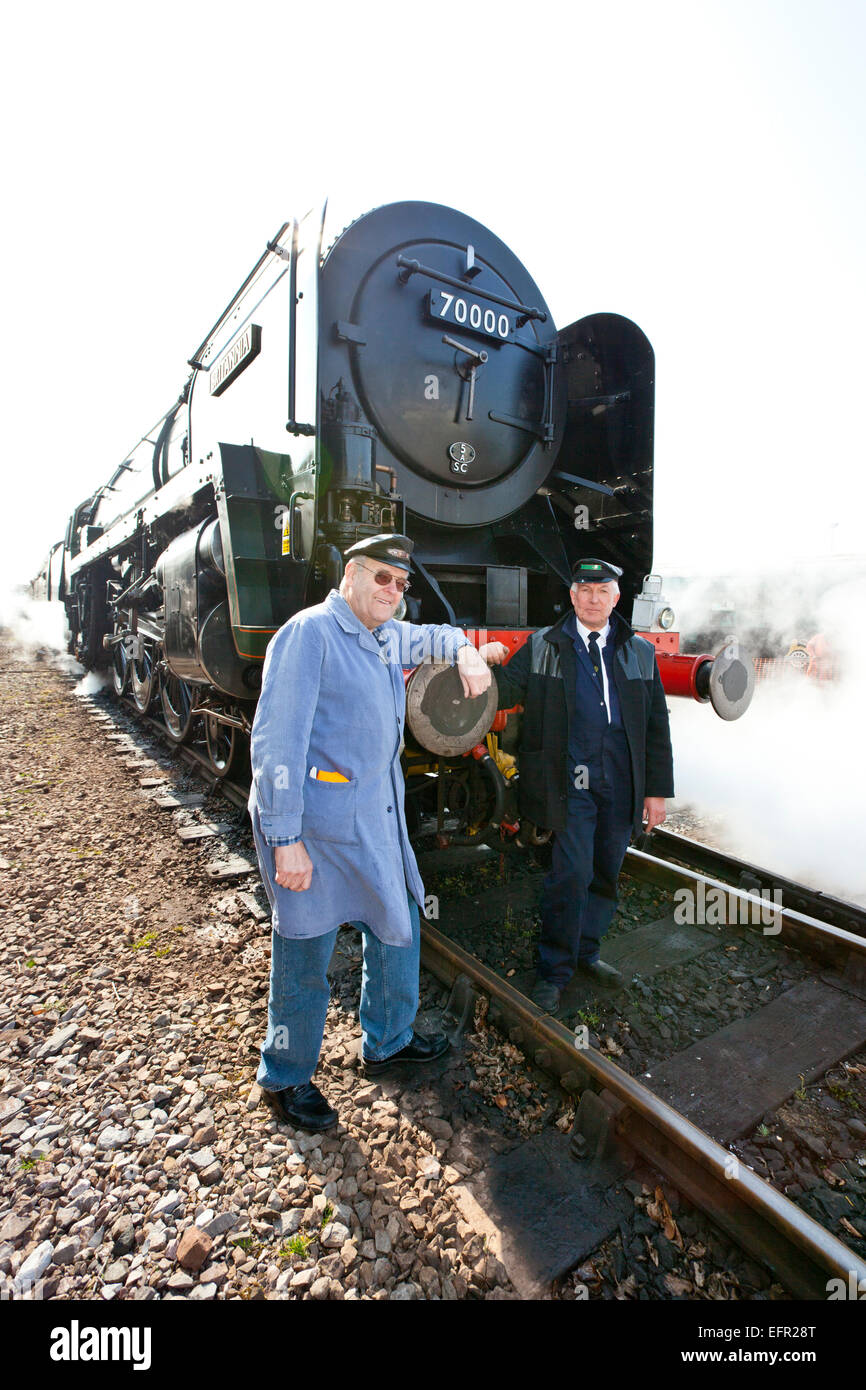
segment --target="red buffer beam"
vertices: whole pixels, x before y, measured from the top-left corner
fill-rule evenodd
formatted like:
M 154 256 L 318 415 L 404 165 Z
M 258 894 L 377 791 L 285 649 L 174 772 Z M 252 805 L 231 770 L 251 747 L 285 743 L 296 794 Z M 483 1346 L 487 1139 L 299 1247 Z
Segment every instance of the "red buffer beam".
M 656 656 L 663 686 L 667 695 L 692 698 L 702 703 L 710 702 L 718 716 L 727 721 L 736 720 L 745 712 L 751 702 L 755 684 L 754 664 L 751 657 L 739 643 L 733 641 L 726 644 L 713 656 L 709 655 L 670 654 L 657 650 Z

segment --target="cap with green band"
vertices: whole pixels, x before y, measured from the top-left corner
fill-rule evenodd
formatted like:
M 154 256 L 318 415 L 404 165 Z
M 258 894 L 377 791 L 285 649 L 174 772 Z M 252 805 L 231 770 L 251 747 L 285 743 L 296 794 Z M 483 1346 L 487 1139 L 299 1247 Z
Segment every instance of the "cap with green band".
M 585 558 L 576 562 L 572 570 L 572 583 L 600 583 L 617 582 L 622 576 L 623 570 L 609 562 L 593 558 Z

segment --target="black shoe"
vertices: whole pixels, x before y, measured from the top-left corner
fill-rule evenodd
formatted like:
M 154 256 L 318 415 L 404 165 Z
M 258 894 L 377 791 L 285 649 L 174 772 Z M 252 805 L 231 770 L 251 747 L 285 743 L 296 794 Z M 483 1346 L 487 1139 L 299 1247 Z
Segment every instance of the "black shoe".
M 311 1081 L 274 1092 L 262 1089 L 262 1098 L 280 1122 L 312 1132 L 321 1132 L 331 1128 L 338 1122 L 338 1114 L 327 1102 L 315 1084 Z
M 444 1034 L 438 1033 L 428 1037 L 413 1032 L 412 1039 L 403 1049 L 385 1060 L 379 1061 L 363 1058 L 363 1069 L 366 1076 L 371 1077 L 382 1075 L 393 1067 L 410 1064 L 420 1064 L 432 1062 L 444 1054 L 450 1047 L 448 1039 Z
M 555 1014 L 559 1006 L 562 991 L 555 984 L 542 978 L 538 977 L 531 996 L 533 1002 L 550 1014 Z
M 607 989 L 616 989 L 624 985 L 623 975 L 615 968 L 601 961 L 601 959 L 593 962 L 579 962 L 577 968 L 579 973 L 592 980 L 595 984 Z

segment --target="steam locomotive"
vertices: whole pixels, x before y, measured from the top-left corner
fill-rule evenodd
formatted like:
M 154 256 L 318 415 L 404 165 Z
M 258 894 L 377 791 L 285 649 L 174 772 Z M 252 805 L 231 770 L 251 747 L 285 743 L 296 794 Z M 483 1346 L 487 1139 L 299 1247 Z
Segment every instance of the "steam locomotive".
M 711 701 L 723 718 L 736 718 L 749 703 L 754 678 L 748 661 L 734 646 L 715 655 L 681 656 L 671 613 L 652 574 L 654 355 L 642 330 L 618 314 L 594 313 L 558 331 L 539 289 L 515 255 L 484 226 L 456 210 L 419 201 L 378 207 L 349 225 L 327 245 L 326 214 L 320 210 L 282 226 L 190 358 L 191 372 L 178 399 L 101 487 L 77 506 L 42 575 L 45 595 L 65 602 L 73 653 L 86 668 L 108 667 L 117 695 L 129 694 L 140 712 L 160 709 L 170 740 L 202 739 L 213 772 L 226 777 L 244 755 L 268 641 L 284 620 L 340 583 L 346 547 L 379 531 L 409 533 L 414 541 L 412 592 L 404 599 L 408 620 L 459 625 L 476 641 L 500 640 L 513 649 L 564 611 L 572 564 L 584 554 L 610 560 L 624 570 L 620 611 L 656 645 L 666 690 Z M 407 672 L 406 789 L 416 828 L 433 818 L 441 841 L 539 834 L 519 825 L 512 796 L 520 717 L 453 700 L 445 670 Z

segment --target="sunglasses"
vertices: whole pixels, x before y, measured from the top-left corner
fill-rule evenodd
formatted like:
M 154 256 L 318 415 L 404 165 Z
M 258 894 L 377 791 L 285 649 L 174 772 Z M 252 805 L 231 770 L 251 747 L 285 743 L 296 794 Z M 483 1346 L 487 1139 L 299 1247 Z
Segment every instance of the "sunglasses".
M 383 570 L 371 571 L 367 565 L 361 564 L 361 567 L 372 573 L 375 583 L 383 588 L 394 582 L 399 593 L 406 593 L 411 587 L 411 581 L 407 578 L 402 580 Z

